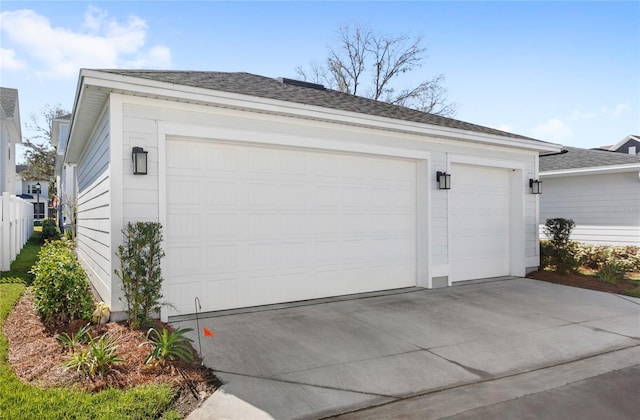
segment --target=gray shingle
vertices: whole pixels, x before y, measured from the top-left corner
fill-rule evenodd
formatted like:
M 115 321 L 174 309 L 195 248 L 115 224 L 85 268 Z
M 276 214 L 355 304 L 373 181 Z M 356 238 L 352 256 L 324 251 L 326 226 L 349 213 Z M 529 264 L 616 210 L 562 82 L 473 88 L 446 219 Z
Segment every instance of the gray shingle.
M 539 166 L 540 171 L 543 172 L 558 170 L 597 167 L 614 165 L 633 164 L 633 163 L 640 164 L 640 156 L 625 154 L 616 152 L 593 149 L 585 149 L 565 146 L 563 149 L 567 153 L 544 155 L 540 155 Z
M 16 105 L 18 98 L 18 90 L 11 88 L 0 87 L 0 106 L 2 107 L 7 118 L 13 118 L 15 113 Z
M 323 90 L 283 83 L 282 80 L 246 73 L 207 72 L 201 71 L 170 71 L 102 69 L 98 71 L 168 83 L 260 97 L 359 113 L 463 130 L 518 139 L 540 141 L 535 139 L 454 119 L 431 114 L 387 103 L 360 97 L 329 89 Z

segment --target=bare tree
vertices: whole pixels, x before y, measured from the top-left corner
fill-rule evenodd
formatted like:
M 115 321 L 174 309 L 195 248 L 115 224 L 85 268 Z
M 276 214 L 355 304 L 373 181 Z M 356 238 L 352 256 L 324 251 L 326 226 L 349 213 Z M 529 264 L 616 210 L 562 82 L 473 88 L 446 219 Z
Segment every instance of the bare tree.
M 55 175 L 55 158 L 56 152 L 51 143 L 52 133 L 52 126 L 53 120 L 68 113 L 60 104 L 52 105 L 46 104 L 41 110 L 40 114 L 31 113 L 24 127 L 33 134 L 25 138 L 22 145 L 26 148 L 25 153 L 27 168 L 22 175 L 26 180 L 47 180 L 53 182 Z
M 403 75 L 420 69 L 426 57 L 426 49 L 421 46 L 422 38 L 418 37 L 413 39 L 406 35 L 389 36 L 376 33 L 369 29 L 357 26 L 344 26 L 339 28 L 339 36 L 337 47 L 328 47 L 328 56 L 323 65 L 313 61 L 307 68 L 298 65 L 295 72 L 304 80 L 308 80 L 350 94 L 359 95 L 440 115 L 450 116 L 455 115 L 455 105 L 446 100 L 446 90 L 443 86 L 444 76 L 440 74 L 419 84 L 413 88 L 397 90 L 395 86 L 400 82 L 399 78 Z
M 42 180 L 47 180 L 49 185 L 49 198 L 56 196 L 55 173 L 55 167 L 56 149 L 51 145 L 52 131 L 52 124 L 54 119 L 69 113 L 58 104 L 53 106 L 46 104 L 41 110 L 40 114 L 31 113 L 24 127 L 34 134 L 25 138 L 22 145 L 26 148 L 25 153 L 27 168 L 21 175 L 25 180 L 31 181 Z

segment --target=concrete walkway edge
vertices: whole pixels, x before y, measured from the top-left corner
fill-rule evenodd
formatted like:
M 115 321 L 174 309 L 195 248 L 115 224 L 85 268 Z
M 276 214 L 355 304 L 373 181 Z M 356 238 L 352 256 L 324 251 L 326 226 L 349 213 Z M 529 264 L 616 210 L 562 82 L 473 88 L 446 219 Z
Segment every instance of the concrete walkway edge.
M 482 407 L 488 406 L 561 387 L 576 382 L 640 364 L 640 345 L 638 345 L 548 367 L 465 385 L 399 400 L 373 407 L 366 408 L 330 418 L 349 419 L 369 419 L 392 418 L 402 414 L 402 418 L 421 418 L 438 419 L 452 416 Z

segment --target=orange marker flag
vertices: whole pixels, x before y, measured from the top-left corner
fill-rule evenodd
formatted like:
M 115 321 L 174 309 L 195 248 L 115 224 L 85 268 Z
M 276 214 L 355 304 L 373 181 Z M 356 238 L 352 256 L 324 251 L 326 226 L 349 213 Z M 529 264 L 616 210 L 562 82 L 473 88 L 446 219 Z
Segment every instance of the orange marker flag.
M 215 335 L 212 331 L 205 327 L 204 329 L 203 327 L 204 336 L 214 337 Z

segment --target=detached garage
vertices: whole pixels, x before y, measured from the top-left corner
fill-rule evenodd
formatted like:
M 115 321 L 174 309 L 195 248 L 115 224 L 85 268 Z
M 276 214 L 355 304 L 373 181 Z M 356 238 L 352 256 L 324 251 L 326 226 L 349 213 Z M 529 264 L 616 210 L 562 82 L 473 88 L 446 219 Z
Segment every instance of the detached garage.
M 240 73 L 107 70 L 81 70 L 65 163 L 77 166 L 78 204 L 78 256 L 89 272 L 97 293 L 115 312 L 122 311 L 120 279 L 112 273 L 120 265 L 115 255 L 126 222 L 160 221 L 165 229 L 164 300 L 171 305 L 161 313 L 162 319 L 194 312 L 194 299 L 198 297 L 205 312 L 409 287 L 444 287 L 456 282 L 492 277 L 521 276 L 538 266 L 537 195 L 530 194 L 529 179 L 537 178 L 539 152 L 559 151 L 559 146 L 505 132 L 329 90 L 317 85 Z M 148 170 L 146 175 L 133 175 L 132 148 L 147 151 Z M 450 188 L 437 183 L 438 173 L 449 176 Z

